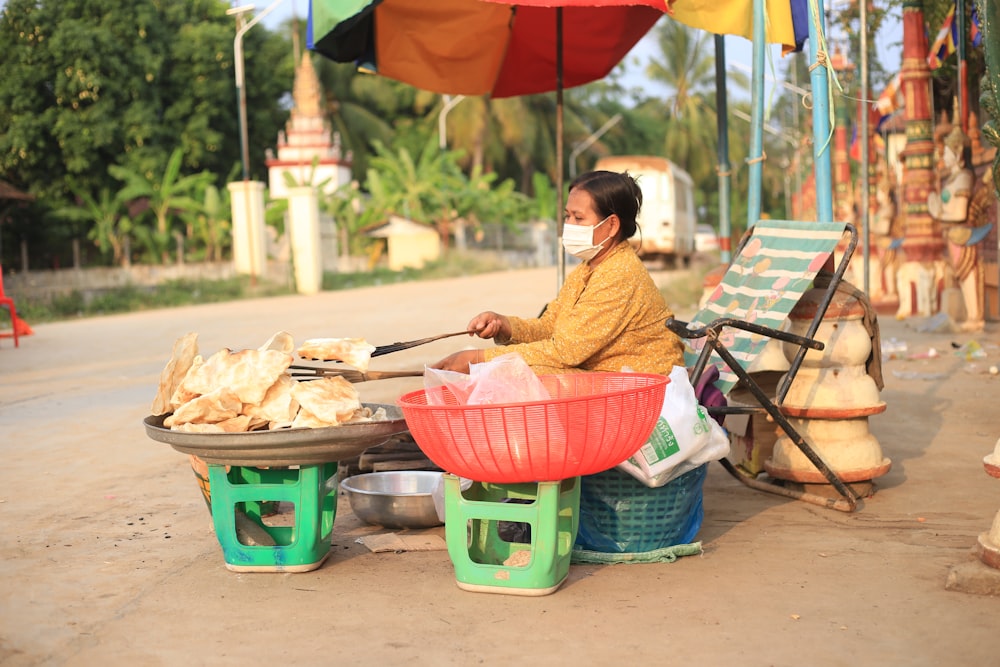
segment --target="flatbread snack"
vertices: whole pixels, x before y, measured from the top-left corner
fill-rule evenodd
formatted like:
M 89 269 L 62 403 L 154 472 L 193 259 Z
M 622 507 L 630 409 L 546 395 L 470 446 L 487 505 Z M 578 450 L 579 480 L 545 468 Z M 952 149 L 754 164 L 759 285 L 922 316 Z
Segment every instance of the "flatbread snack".
M 304 341 L 297 351 L 298 355 L 304 358 L 325 361 L 342 361 L 362 371 L 367 371 L 371 356 L 376 348 L 362 338 L 316 338 Z
M 164 420 L 164 426 L 172 428 L 176 425 L 191 423 L 219 423 L 238 416 L 242 408 L 242 404 L 236 393 L 224 386 L 212 392 L 197 397 L 177 408 L 175 412 Z
M 173 346 L 171 356 L 160 375 L 158 390 L 151 407 L 151 414 L 158 416 L 172 412 L 177 406 L 171 404 L 171 398 L 179 385 L 188 372 L 195 358 L 198 354 L 197 333 L 189 333 L 176 340 Z
M 169 404 L 170 411 L 174 411 L 182 405 L 197 397 L 199 394 L 191 391 L 185 388 L 184 379 L 194 374 L 203 365 L 205 360 L 202 355 L 198 354 L 194 358 L 186 374 L 171 396 Z
M 196 395 L 208 394 L 221 387 L 229 388 L 237 395 L 242 403 L 255 404 L 261 403 L 268 390 L 287 369 L 293 360 L 292 356 L 276 350 L 256 350 L 246 349 L 235 352 L 225 348 L 205 360 L 204 364 L 188 373 L 182 382 L 179 391 L 186 391 Z
M 291 355 L 295 349 L 293 337 L 285 331 L 279 331 L 273 335 L 258 349 L 261 351 L 270 350 L 274 350 Z
M 174 426 L 173 430 L 191 433 L 230 433 L 245 432 L 249 430 L 250 416 L 238 415 L 237 416 L 217 423 L 197 423 L 191 422 Z
M 299 415 L 305 412 L 314 417 L 325 426 L 336 425 L 347 421 L 352 418 L 357 410 L 361 408 L 360 396 L 354 386 L 342 377 L 328 377 L 323 379 L 294 383 L 293 395 L 300 405 Z M 306 420 L 307 416 L 303 415 L 300 421 Z M 293 427 L 297 426 L 293 420 Z
M 299 404 L 293 394 L 293 388 L 296 383 L 288 374 L 283 373 L 267 391 L 262 401 L 258 404 L 244 404 L 242 414 L 258 419 L 259 423 L 268 422 L 270 429 L 286 427 L 292 423 L 299 409 Z
M 299 382 L 288 373 L 295 349 L 292 335 L 280 330 L 259 348 L 235 351 L 225 348 L 205 359 L 198 351 L 196 334 L 190 333 L 175 341 L 170 359 L 160 375 L 158 390 L 152 406 L 153 415 L 166 415 L 162 425 L 175 430 L 193 433 L 234 433 L 295 427 L 321 428 L 352 422 L 387 420 L 384 409 L 374 412 L 361 404 L 358 392 L 350 382 L 340 376 Z M 361 339 L 317 339 L 326 347 L 314 348 L 305 345 L 297 351 L 304 356 L 314 353 L 325 360 L 340 359 L 365 370 L 374 348 Z

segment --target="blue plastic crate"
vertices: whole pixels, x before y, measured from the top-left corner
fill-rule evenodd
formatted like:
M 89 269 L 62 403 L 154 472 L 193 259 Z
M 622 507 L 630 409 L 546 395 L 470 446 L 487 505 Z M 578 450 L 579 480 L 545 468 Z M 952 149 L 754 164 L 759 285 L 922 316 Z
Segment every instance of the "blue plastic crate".
M 703 484 L 708 471 L 705 464 L 684 474 L 661 487 L 649 488 L 628 474 L 615 469 L 582 477 L 579 526 L 575 547 L 584 550 L 607 553 L 640 553 L 692 542 L 703 522 Z

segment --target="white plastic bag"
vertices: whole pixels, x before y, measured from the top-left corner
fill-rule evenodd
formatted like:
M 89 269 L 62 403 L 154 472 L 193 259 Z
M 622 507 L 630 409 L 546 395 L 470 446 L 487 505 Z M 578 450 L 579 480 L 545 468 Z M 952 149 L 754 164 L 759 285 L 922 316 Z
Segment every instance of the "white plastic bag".
M 683 474 L 710 461 L 721 459 L 730 452 L 730 443 L 727 435 L 720 425 L 708 415 L 707 410 L 698 403 L 686 369 L 675 365 L 670 375 L 670 381 L 667 385 L 661 414 L 648 441 L 631 457 L 616 467 L 628 473 L 650 488 L 660 487 Z

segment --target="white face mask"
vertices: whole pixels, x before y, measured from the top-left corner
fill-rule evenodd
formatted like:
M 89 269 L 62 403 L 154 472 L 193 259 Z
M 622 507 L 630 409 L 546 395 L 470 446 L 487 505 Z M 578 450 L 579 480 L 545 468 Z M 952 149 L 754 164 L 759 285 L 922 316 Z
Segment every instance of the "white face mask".
M 609 216 L 596 225 L 590 226 L 564 223 L 563 227 L 562 244 L 565 250 L 570 254 L 585 261 L 594 257 L 602 248 L 606 240 L 597 245 L 593 245 L 593 234 L 595 230 L 606 222 L 611 217 Z

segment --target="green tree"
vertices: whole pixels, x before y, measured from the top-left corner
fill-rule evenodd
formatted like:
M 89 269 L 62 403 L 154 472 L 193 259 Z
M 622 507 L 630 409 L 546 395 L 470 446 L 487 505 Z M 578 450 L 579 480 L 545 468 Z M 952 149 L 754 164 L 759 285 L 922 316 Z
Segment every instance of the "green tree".
M 352 154 L 352 176 L 359 182 L 363 182 L 376 141 L 388 146 L 394 139 L 394 118 L 409 116 L 417 91 L 411 87 L 383 77 L 359 74 L 354 66 L 317 58 L 313 60 L 323 90 L 326 110 L 333 131 L 339 136 L 344 150 Z
M 136 233 L 152 255 L 157 256 L 164 265 L 169 262 L 169 246 L 174 230 L 174 221 L 183 219 L 184 215 L 201 211 L 202 207 L 196 196 L 214 177 L 208 172 L 185 176 L 179 175 L 183 153 L 180 148 L 173 150 L 165 170 L 158 179 L 149 179 L 143 174 L 137 173 L 126 167 L 115 165 L 109 168 L 110 173 L 125 184 L 119 196 L 127 202 L 142 201 L 146 207 L 136 220 L 137 224 L 152 216 L 155 225 L 149 230 L 136 225 Z
M 207 261 L 218 262 L 223 260 L 223 251 L 228 247 L 231 240 L 231 222 L 229 218 L 230 208 L 228 190 L 221 189 L 206 181 L 195 199 L 200 204 L 193 210 L 182 211 L 181 215 L 186 222 L 186 237 L 191 244 L 195 258 L 201 258 Z
M 714 97 L 716 85 L 714 75 L 714 58 L 707 44 L 711 37 L 708 33 L 690 28 L 676 21 L 664 21 L 659 23 L 655 34 L 662 56 L 650 62 L 646 69 L 647 77 L 665 85 L 669 92 L 666 111 L 669 124 L 665 145 L 666 156 L 686 170 L 702 188 L 715 176 L 717 135 Z
M 154 0 L 9 0 L 0 11 L 0 109 L 0 177 L 36 194 L 35 217 L 42 220 L 48 210 L 72 205 L 82 190 L 98 201 L 104 188 L 114 191 L 118 186 L 108 172 L 108 165 L 120 165 L 149 180 L 165 172 L 172 149 L 182 147 L 181 173 L 213 172 L 217 187 L 241 160 L 233 63 L 234 20 L 225 13 L 230 4 L 221 0 L 188 0 L 179 3 Z M 287 39 L 258 26 L 244 37 L 251 172 L 256 178 L 264 175 L 265 149 L 272 144 L 289 113 L 281 101 L 292 85 L 292 53 Z M 48 245 L 73 232 L 68 218 L 60 217 L 45 231 Z
M 114 265 L 126 267 L 130 266 L 129 237 L 132 226 L 131 218 L 127 214 L 125 203 L 120 190 L 113 194 L 109 188 L 104 187 L 96 197 L 81 189 L 73 187 L 78 203 L 55 210 L 53 214 L 58 218 L 92 225 L 87 235 L 95 244 L 103 256 L 108 257 Z
M 386 212 L 382 202 L 365 196 L 358 187 L 356 182 L 343 185 L 323 201 L 324 210 L 332 216 L 338 231 L 338 245 L 341 255 L 346 256 L 352 254 L 367 254 L 367 248 L 373 242 L 362 235 L 363 230 L 385 220 Z
M 449 194 L 459 188 L 463 178 L 453 152 L 441 151 L 435 142 L 429 141 L 415 160 L 405 147 L 394 152 L 379 143 L 375 144 L 376 156 L 372 158 L 366 183 L 374 201 L 379 202 L 383 210 L 394 212 L 413 221 L 436 225 L 443 242 L 447 245 L 453 215 Z

